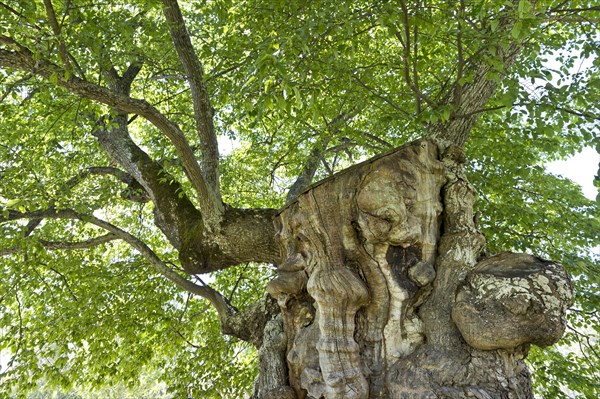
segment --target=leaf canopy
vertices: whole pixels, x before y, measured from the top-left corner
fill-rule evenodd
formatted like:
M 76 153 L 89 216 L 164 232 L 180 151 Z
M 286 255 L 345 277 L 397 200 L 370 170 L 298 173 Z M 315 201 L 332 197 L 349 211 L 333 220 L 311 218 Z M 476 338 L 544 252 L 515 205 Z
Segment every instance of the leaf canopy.
M 546 172 L 544 164 L 571 156 L 587 146 L 600 151 L 599 5 L 593 1 L 381 1 L 219 0 L 200 2 L 178 2 L 203 73 L 220 147 L 220 194 L 226 204 L 241 208 L 280 208 L 290 187 L 303 173 L 313 182 L 356 162 L 476 115 L 467 143 L 470 180 L 479 192 L 480 226 L 487 236 L 490 251 L 519 250 L 561 261 L 572 274 L 576 292 L 568 333 L 560 348 L 536 350 L 531 359 L 539 394 L 558 395 L 557 384 L 587 397 L 598 397 L 599 328 L 599 202 L 585 198 L 577 184 Z M 174 393 L 185 394 L 190 387 L 203 397 L 241 397 L 251 384 L 257 368 L 251 347 L 221 333 L 217 312 L 206 302 L 180 290 L 149 267 L 149 261 L 117 237 L 96 226 L 74 219 L 46 218 L 10 219 L 10 215 L 63 209 L 103 218 L 145 242 L 163 262 L 179 273 L 182 266 L 175 247 L 154 224 L 154 206 L 124 174 L 122 167 L 99 143 L 97 131 L 100 121 L 117 126 L 118 105 L 74 84 L 75 78 L 104 89 L 138 63 L 141 67 L 131 84 L 129 97 L 143 100 L 179 128 L 197 159 L 203 158 L 193 105 L 196 99 L 172 40 L 160 1 L 5 1 L 0 2 L 0 212 L 0 348 L 8 360 L 2 362 L 2 394 L 34 387 L 40 378 L 65 390 L 74 385 L 100 387 L 113 380 L 135 385 L 142 367 L 161 370 L 161 378 Z M 127 127 L 134 143 L 161 166 L 160 182 L 201 207 L 177 149 L 157 124 L 141 113 L 128 112 Z M 248 263 L 203 278 L 241 309 L 260 298 L 271 272 L 267 266 Z M 463 107 L 471 86 L 481 80 L 492 83 L 496 91 L 478 108 Z M 13 54 L 28 54 L 28 61 L 16 62 Z M 505 55 L 518 47 L 513 60 Z

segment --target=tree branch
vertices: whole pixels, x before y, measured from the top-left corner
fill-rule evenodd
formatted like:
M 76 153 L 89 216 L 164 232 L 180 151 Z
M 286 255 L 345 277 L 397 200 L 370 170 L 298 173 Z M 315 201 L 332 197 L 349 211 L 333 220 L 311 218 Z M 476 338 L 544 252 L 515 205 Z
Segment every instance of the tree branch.
M 357 132 L 372 140 L 384 146 L 384 150 L 386 149 L 390 149 L 394 147 L 392 144 L 372 134 L 365 131 L 359 131 Z
M 459 15 L 457 19 L 457 26 L 458 30 L 457 35 L 457 74 L 456 83 L 454 89 L 454 106 L 460 104 L 462 95 L 462 84 L 460 83 L 463 77 L 464 71 L 465 62 L 463 52 L 463 46 L 462 27 L 461 20 L 464 19 L 465 11 L 465 7 L 464 0 L 460 0 L 460 8 Z
M 65 43 L 61 36 L 61 28 L 58 23 L 54 9 L 51 0 L 44 0 L 45 7 L 47 16 L 54 35 L 58 43 L 59 55 L 65 69 L 70 71 L 71 67 L 68 54 Z
M 155 223 L 174 247 L 182 253 L 188 233 L 202 223 L 202 216 L 183 192 L 182 188 L 175 178 L 168 173 L 144 151 L 134 143 L 128 132 L 127 115 L 120 115 L 113 119 L 111 124 L 108 128 L 103 120 L 99 121 L 93 134 L 98 138 L 98 142 L 109 156 L 129 173 L 143 188 L 154 204 Z M 114 172 L 109 170 L 97 169 L 97 173 Z M 81 176 L 76 176 L 70 184 L 76 182 Z
M 559 111 L 565 112 L 569 114 L 596 121 L 600 121 L 600 116 L 586 111 L 580 111 L 568 108 L 561 107 L 550 104 L 547 104 Z
M 414 23 L 413 32 L 413 56 L 412 54 L 413 62 L 413 77 L 414 85 L 417 91 L 421 92 L 419 85 L 418 62 L 418 48 L 419 32 L 418 25 Z M 416 103 L 417 105 L 416 112 L 418 116 L 421 112 L 421 101 L 418 95 Z M 418 9 L 419 3 L 417 0 L 416 6 Z
M 129 64 L 129 65 L 121 77 L 118 72 L 114 66 L 109 69 L 105 72 L 110 88 L 115 92 L 122 95 L 130 96 L 131 86 L 133 82 L 141 70 L 143 65 L 142 60 L 138 60 Z
M 15 88 L 24 83 L 25 83 L 33 77 L 33 75 L 29 74 L 27 74 L 27 75 L 5 86 L 6 87 L 7 87 L 5 91 L 0 98 L 0 103 L 2 103 Z
M 591 6 L 593 7 L 573 8 L 554 8 L 550 10 L 551 12 L 570 13 L 588 12 L 591 11 L 600 11 L 600 6 Z
M 21 13 L 16 10 L 3 2 L 0 2 L 0 6 L 2 7 L 20 19 L 26 21 L 27 24 L 31 21 L 28 21 L 26 17 Z M 31 26 L 35 27 L 38 31 L 41 31 L 42 29 L 39 25 L 35 24 L 31 24 Z
M 311 184 L 318 167 L 322 160 L 332 135 L 338 132 L 341 124 L 353 118 L 356 114 L 341 113 L 330 121 L 327 124 L 326 128 L 329 134 L 321 135 L 322 139 L 315 145 L 305 163 L 302 171 L 290 188 L 286 197 L 286 203 L 290 203 Z
M 218 226 L 225 208 L 213 189 L 207 185 L 202 172 L 184 134 L 177 125 L 168 119 L 153 106 L 144 100 L 132 98 L 127 95 L 113 91 L 71 75 L 67 75 L 65 70 L 46 60 L 34 58 L 32 52 L 9 37 L 0 36 L 0 42 L 18 50 L 12 51 L 0 48 L 0 66 L 22 70 L 38 75 L 61 86 L 78 95 L 110 106 L 122 111 L 139 115 L 145 118 L 170 139 L 182 161 L 182 165 L 198 195 L 199 202 L 208 228 Z
M 59 211 L 51 210 L 31 212 L 25 212 L 9 211 L 7 216 L 0 216 L 0 223 L 7 221 L 25 219 L 35 219 L 44 218 L 77 220 L 95 225 L 109 232 L 111 239 L 120 239 L 126 242 L 141 254 L 149 263 L 154 270 L 168 279 L 184 290 L 207 299 L 216 309 L 222 322 L 229 323 L 229 319 L 235 315 L 237 311 L 222 295 L 208 285 L 198 285 L 187 279 L 171 269 L 167 264 L 158 257 L 150 247 L 138 238 L 114 225 L 110 223 L 90 215 L 81 214 L 69 209 Z M 61 245 L 66 245 L 66 243 L 61 243 Z
M 108 234 L 79 242 L 61 242 L 41 240 L 36 241 L 47 250 L 70 250 L 87 249 L 95 247 L 114 240 L 118 238 L 115 234 L 109 232 Z M 5 256 L 20 252 L 24 249 L 20 246 L 15 246 L 8 248 L 0 249 L 0 256 Z
M 439 122 L 431 125 L 431 137 L 439 140 L 446 145 L 451 144 L 463 147 L 476 120 L 479 113 L 486 109 L 486 105 L 498 86 L 498 80 L 491 79 L 488 74 L 496 71 L 491 63 L 482 62 L 475 57 L 471 57 L 464 67 L 463 76 L 473 76 L 470 82 L 464 83 L 457 80 L 449 90 L 449 97 L 445 100 L 447 105 L 452 107 L 452 113 L 449 120 Z M 509 42 L 504 46 L 496 46 L 499 58 L 503 65 L 503 71 L 506 72 L 516 59 L 521 47 L 521 42 L 511 37 L 511 30 L 515 22 L 513 10 L 506 10 L 500 21 L 498 28 L 495 33 L 488 32 L 491 40 L 496 40 L 495 37 L 504 37 Z M 475 53 L 483 55 L 485 49 L 494 43 L 484 42 L 482 47 Z M 455 86 L 462 86 L 458 91 Z
M 293 202 L 299 194 L 309 187 L 320 164 L 330 139 L 329 137 L 324 137 L 319 143 L 315 145 L 305 162 L 302 170 L 290 188 L 286 197 L 286 203 Z
M 219 159 L 218 144 L 213 122 L 213 112 L 204 80 L 202 66 L 193 47 L 180 9 L 177 0 L 163 0 L 163 12 L 169 28 L 174 46 L 187 75 L 190 86 L 194 108 L 196 127 L 199 135 L 202 154 L 202 168 L 206 181 L 220 200 L 219 187 Z
M 77 297 L 73 292 L 70 285 L 68 280 L 64 274 L 60 272 L 56 269 L 48 266 L 49 271 L 50 270 L 59 276 L 63 282 L 65 286 L 75 301 L 79 301 Z
M 76 214 L 77 219 L 93 224 L 106 230 L 112 233 L 129 244 L 144 256 L 149 262 L 153 269 L 174 283 L 181 288 L 187 291 L 207 299 L 216 309 L 222 322 L 228 319 L 237 313 L 237 309 L 227 302 L 225 298 L 218 292 L 209 286 L 196 284 L 177 273 L 167 266 L 143 241 L 123 230 L 107 222 L 90 215 L 82 215 Z
M 401 108 L 391 100 L 382 94 L 379 93 L 374 89 L 370 87 L 365 83 L 355 74 L 351 75 L 363 88 L 372 93 L 376 97 L 382 100 L 390 106 L 395 110 L 402 114 L 406 116 L 412 116 L 407 111 Z
M 412 57 L 411 54 L 411 36 L 408 9 L 405 0 L 399 0 L 400 5 L 402 12 L 402 20 L 404 27 L 404 33 L 405 37 L 403 41 L 401 33 L 395 30 L 395 35 L 399 40 L 403 48 L 403 57 L 402 57 L 405 81 L 415 95 L 416 108 L 420 113 L 421 107 L 421 101 L 423 101 L 430 106 L 435 107 L 435 102 L 422 92 L 416 83 L 418 79 L 415 81 L 410 77 L 411 69 L 410 65 Z
M 90 175 L 110 175 L 115 177 L 128 186 L 129 192 L 122 192 L 123 197 L 135 202 L 146 202 L 150 200 L 148 194 L 142 185 L 131 175 L 117 168 L 108 166 L 98 166 L 96 167 L 90 167 L 82 171 L 72 178 L 67 181 L 64 186 L 69 189 L 73 188 Z

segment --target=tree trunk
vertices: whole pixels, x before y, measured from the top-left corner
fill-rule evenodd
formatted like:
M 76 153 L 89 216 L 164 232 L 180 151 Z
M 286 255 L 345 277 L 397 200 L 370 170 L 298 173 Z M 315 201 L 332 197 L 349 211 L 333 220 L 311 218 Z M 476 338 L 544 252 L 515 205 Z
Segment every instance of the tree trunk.
M 472 208 L 476 193 L 463 176 L 464 153 L 457 147 L 449 147 L 441 155 L 435 142 L 423 140 L 360 164 L 315 185 L 282 210 L 276 220 L 277 237 L 285 259 L 278 269 L 278 276 L 266 287 L 280 306 L 281 314 L 269 323 L 259 352 L 261 373 L 254 394 L 255 398 L 320 398 L 333 399 L 400 398 L 533 398 L 530 377 L 523 361 L 530 344 L 547 345 L 556 341 L 564 331 L 564 313 L 571 296 L 568 278 L 562 266 L 527 255 L 507 253 L 482 259 L 485 240 L 474 224 Z

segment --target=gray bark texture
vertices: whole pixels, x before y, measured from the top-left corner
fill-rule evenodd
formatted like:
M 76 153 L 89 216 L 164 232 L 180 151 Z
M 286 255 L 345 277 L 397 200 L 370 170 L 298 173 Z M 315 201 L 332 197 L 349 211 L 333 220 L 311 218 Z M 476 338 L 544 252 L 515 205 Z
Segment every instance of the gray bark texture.
M 277 276 L 266 289 L 278 302 L 281 312 L 267 324 L 259 352 L 261 374 L 255 388 L 254 398 L 374 399 L 380 398 L 533 398 L 530 376 L 524 363 L 530 344 L 545 346 L 556 342 L 564 332 L 566 308 L 571 299 L 571 289 L 567 274 L 561 265 L 522 254 L 505 253 L 483 259 L 485 239 L 473 223 L 474 190 L 463 175 L 464 153 L 459 147 L 450 146 L 441 151 L 434 141 L 420 140 L 351 168 L 311 187 L 280 211 L 275 221 L 276 239 L 283 250 Z

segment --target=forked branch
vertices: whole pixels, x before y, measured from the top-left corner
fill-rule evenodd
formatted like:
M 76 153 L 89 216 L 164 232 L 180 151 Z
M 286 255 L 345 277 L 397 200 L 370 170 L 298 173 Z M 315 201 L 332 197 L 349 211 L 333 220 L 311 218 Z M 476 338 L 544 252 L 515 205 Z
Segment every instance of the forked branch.
M 0 36 L 0 43 L 15 50 L 0 49 L 0 66 L 29 72 L 51 81 L 75 94 L 110 106 L 125 112 L 139 115 L 145 118 L 170 139 L 182 161 L 183 167 L 197 193 L 203 215 L 208 226 L 214 226 L 218 224 L 224 211 L 223 205 L 215 191 L 207 183 L 185 136 L 178 125 L 168 119 L 157 109 L 146 101 L 128 96 L 87 81 L 67 73 L 64 69 L 47 60 L 35 57 L 29 49 L 6 36 Z
M 493 63 L 480 59 L 487 52 L 487 48 L 493 45 L 497 50 L 497 62 L 502 64 L 504 73 L 508 70 L 515 60 L 521 49 L 521 41 L 511 36 L 511 30 L 516 22 L 513 11 L 508 9 L 501 15 L 499 24 L 495 32 L 485 32 L 490 35 L 488 42 L 483 43 L 480 49 L 475 51 L 476 55 L 465 61 L 462 49 L 459 54 L 459 72 L 456 80 L 448 92 L 445 104 L 451 108 L 452 112 L 449 119 L 435 123 L 431 127 L 431 136 L 447 144 L 452 144 L 463 147 L 474 124 L 479 114 L 488 109 L 487 105 L 490 99 L 497 89 L 500 78 L 491 77 L 500 73 Z M 496 45 L 498 38 L 505 41 L 502 46 Z M 463 82 L 462 76 L 471 76 L 468 82 Z M 462 48 L 463 38 L 461 38 L 458 49 Z
M 341 125 L 352 119 L 357 113 L 341 113 L 326 124 L 327 134 L 323 135 L 321 139 L 314 146 L 305 162 L 302 170 L 290 188 L 287 195 L 286 200 L 287 203 L 294 201 L 299 194 L 311 185 L 314 177 L 319 165 L 322 161 L 328 145 L 332 136 L 339 132 Z

